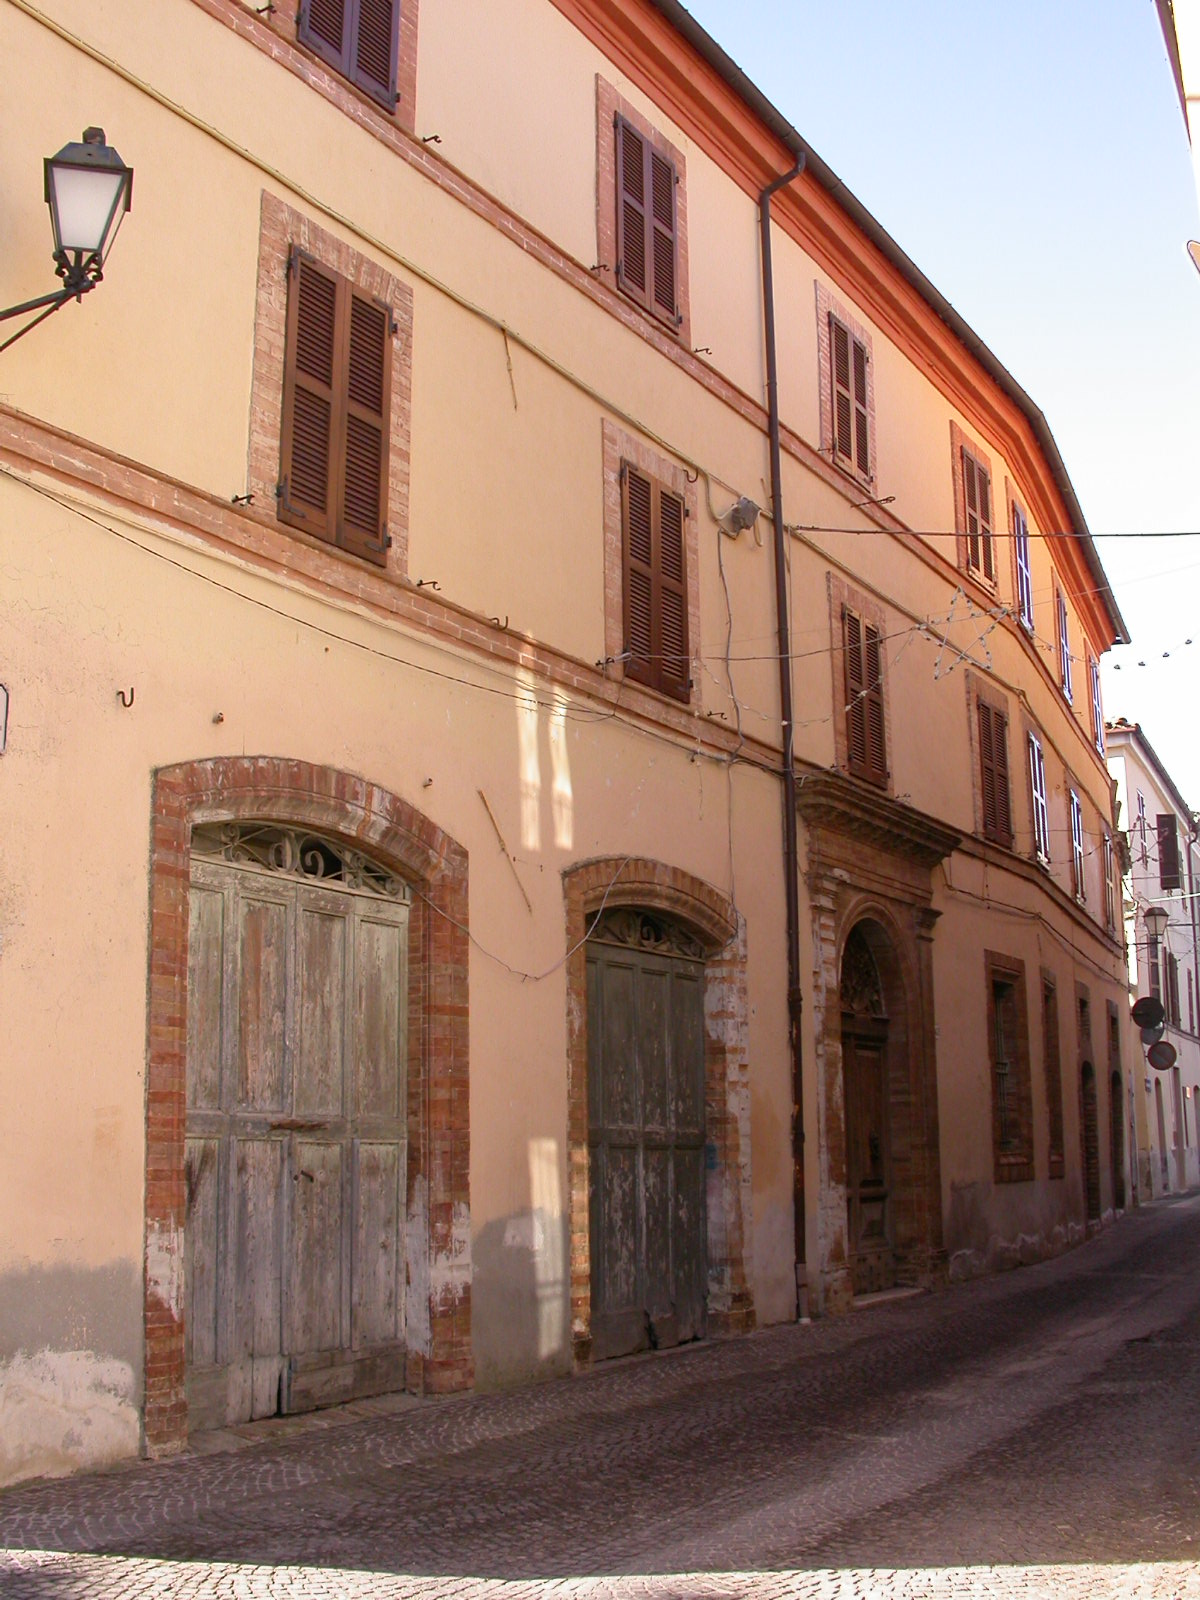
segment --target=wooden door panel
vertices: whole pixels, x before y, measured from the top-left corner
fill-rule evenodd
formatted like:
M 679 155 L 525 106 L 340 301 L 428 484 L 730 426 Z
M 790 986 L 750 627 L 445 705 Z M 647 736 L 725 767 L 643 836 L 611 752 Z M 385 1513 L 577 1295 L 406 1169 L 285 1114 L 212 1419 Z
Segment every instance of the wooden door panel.
M 191 1109 L 215 1109 L 220 1105 L 223 1022 L 223 999 L 225 896 L 221 887 L 193 886 L 189 904 L 188 984 L 187 1103 Z
M 680 1342 L 704 1337 L 707 1294 L 706 1212 L 705 1196 L 706 1180 L 703 1148 L 685 1149 L 676 1147 L 674 1158 L 674 1213 L 671 1220 L 672 1230 L 675 1295 L 674 1299 L 677 1334 Z
M 354 1146 L 352 1261 L 351 1345 L 355 1350 L 404 1338 L 404 1324 L 402 1229 L 405 1156 L 404 1144 L 361 1141 Z
M 185 1320 L 185 1362 L 199 1366 L 214 1366 L 218 1359 L 218 1336 L 220 1233 L 223 1216 L 219 1202 L 221 1141 L 217 1138 L 190 1138 L 186 1141 L 185 1170 L 188 1218 L 185 1240 L 185 1278 L 188 1314 Z
M 844 1096 L 847 1160 L 847 1216 L 852 1274 L 856 1293 L 868 1293 L 891 1287 L 896 1279 L 892 1229 L 890 1127 L 886 1054 L 882 1036 L 860 1036 L 847 1029 L 843 1035 Z
M 596 944 L 588 958 L 589 1144 L 591 1162 L 592 1348 L 598 1358 L 703 1335 L 706 1294 L 703 1158 L 704 1132 L 703 969 L 696 963 Z
M 340 1143 L 297 1138 L 292 1157 L 288 1237 L 287 1354 L 295 1356 L 341 1348 L 345 1342 L 343 1322 L 344 1276 L 344 1241 L 343 1150 Z
M 407 926 L 360 913 L 356 918 L 355 952 L 356 1038 L 355 1109 L 360 1116 L 400 1117 L 405 1080 L 402 1045 L 406 1020 L 404 1009 Z
M 229 1286 L 232 1308 L 229 1348 L 218 1353 L 231 1366 L 231 1406 L 235 1413 L 255 1417 L 276 1413 L 282 1367 L 282 1317 L 280 1268 L 282 1241 L 282 1198 L 285 1167 L 285 1143 L 279 1138 L 232 1139 L 233 1200 L 229 1266 L 222 1277 Z
M 670 1149 L 645 1145 L 642 1154 L 642 1271 L 641 1300 L 655 1325 L 673 1311 L 675 1296 L 672 1255 L 672 1194 L 673 1180 Z
M 705 1120 L 703 1061 L 705 1054 L 702 972 L 681 967 L 674 972 L 671 1015 L 673 1071 L 671 1077 L 671 1124 L 677 1135 L 702 1143 Z
M 641 1092 L 640 1114 L 636 1119 L 643 1131 L 665 1136 L 670 1123 L 669 1052 L 669 1019 L 671 1008 L 671 982 L 669 968 L 646 966 L 638 974 L 637 1007 L 634 1020 Z
M 329 895 L 319 907 L 300 903 L 298 922 L 297 981 L 299 1000 L 298 1058 L 293 1097 L 293 1110 L 296 1117 L 334 1119 L 344 1115 L 344 1060 L 348 907 L 328 905 Z
M 285 1047 L 287 972 L 289 948 L 289 905 L 284 899 L 260 898 L 247 892 L 240 899 L 237 949 L 238 1029 L 237 1109 L 249 1111 L 281 1111 L 285 1103 Z

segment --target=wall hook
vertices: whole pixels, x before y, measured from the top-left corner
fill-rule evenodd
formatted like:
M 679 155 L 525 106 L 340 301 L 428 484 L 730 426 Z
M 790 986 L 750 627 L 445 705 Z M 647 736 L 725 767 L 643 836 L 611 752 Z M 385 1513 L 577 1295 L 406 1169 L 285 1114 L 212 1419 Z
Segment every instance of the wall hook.
M 438 144 L 442 142 L 440 134 L 434 134 L 423 136 L 422 141 L 423 144 L 433 143 Z
M 135 688 L 131 686 L 126 697 L 126 691 L 119 689 L 117 691 L 117 696 L 122 706 L 127 709 L 133 706 L 135 695 Z
M 236 506 L 245 506 L 251 504 L 254 498 L 253 492 L 242 494 L 234 494 L 231 498 L 231 503 Z

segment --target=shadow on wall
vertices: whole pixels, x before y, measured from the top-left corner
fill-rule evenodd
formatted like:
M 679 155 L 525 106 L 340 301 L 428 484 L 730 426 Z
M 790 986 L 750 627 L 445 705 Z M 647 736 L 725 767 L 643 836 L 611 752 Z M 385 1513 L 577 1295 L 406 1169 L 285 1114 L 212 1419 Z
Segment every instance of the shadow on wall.
M 952 1183 L 950 1203 L 946 1219 L 945 1238 L 949 1279 L 958 1281 L 1046 1259 L 1082 1242 L 1086 1235 L 1080 1202 L 1078 1218 L 1072 1218 L 1069 1195 L 1026 1197 L 1018 1192 L 1031 1186 L 1023 1184 L 1007 1186 L 978 1181 Z
M 496 1388 L 570 1371 L 571 1351 L 567 1262 L 567 1219 L 562 1208 L 558 1142 L 552 1139 L 530 1139 L 528 1153 L 530 1206 L 484 1225 L 473 1241 L 472 1332 L 477 1389 Z

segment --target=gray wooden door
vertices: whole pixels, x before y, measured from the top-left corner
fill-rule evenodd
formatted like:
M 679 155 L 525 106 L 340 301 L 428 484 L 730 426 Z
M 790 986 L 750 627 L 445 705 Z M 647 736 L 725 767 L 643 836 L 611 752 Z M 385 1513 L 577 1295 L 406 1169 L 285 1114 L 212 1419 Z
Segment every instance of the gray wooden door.
M 330 1403 L 404 1385 L 407 894 L 378 868 L 363 873 L 321 841 L 264 826 L 197 834 L 190 891 L 186 1158 L 185 1340 L 190 1427 L 202 1428 Z
M 852 1276 L 855 1293 L 863 1295 L 895 1286 L 895 1265 L 891 1196 L 891 1162 L 885 1028 L 852 1030 L 846 1017 L 843 1024 L 843 1055 L 847 1167 L 847 1201 Z
M 704 1337 L 705 1330 L 706 1268 L 703 962 L 675 952 L 687 936 L 639 913 L 612 913 L 588 944 L 588 1045 L 591 1277 L 591 1322 L 594 1357 L 603 1358 Z

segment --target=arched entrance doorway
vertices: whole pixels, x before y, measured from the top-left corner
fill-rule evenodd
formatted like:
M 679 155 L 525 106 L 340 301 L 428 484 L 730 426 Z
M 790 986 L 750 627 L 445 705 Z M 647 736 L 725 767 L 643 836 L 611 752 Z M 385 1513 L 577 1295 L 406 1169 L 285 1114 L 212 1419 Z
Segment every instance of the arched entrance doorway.
M 184 1350 L 191 1429 L 222 1426 L 400 1388 L 405 1384 L 408 940 L 411 893 L 406 883 L 370 857 L 317 833 L 258 820 L 196 827 L 192 835 L 189 908 Z
M 859 923 L 851 932 L 844 947 L 840 984 L 846 1163 L 847 1248 L 854 1292 L 859 1295 L 893 1287 L 896 1281 L 895 1207 L 893 1201 L 893 1171 L 891 1093 L 888 1052 L 889 1018 L 882 978 L 871 945 L 879 946 L 885 935 L 875 926 L 872 941 L 866 924 Z
M 597 1359 L 680 1343 L 704 1336 L 706 1272 L 704 973 L 702 944 L 679 921 L 644 910 L 623 908 L 603 914 L 592 928 L 587 942 L 589 1223 L 592 1276 L 592 1349 Z

